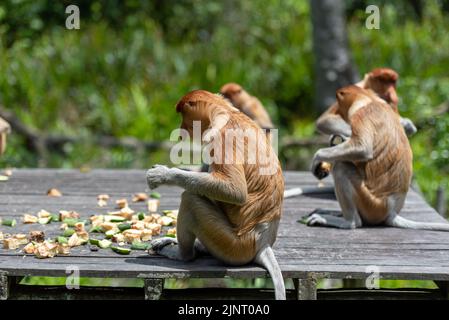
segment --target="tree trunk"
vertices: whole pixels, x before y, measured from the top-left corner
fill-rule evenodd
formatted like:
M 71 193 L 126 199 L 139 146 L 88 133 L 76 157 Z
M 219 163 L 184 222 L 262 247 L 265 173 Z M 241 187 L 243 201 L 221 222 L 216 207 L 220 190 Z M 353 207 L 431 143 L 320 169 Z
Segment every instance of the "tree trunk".
M 322 112 L 328 108 L 335 100 L 335 94 L 336 90 L 346 85 L 359 81 L 359 75 L 354 65 L 349 51 L 344 8 L 344 1 L 340 0 L 310 0 L 313 31 L 313 43 L 315 62 L 314 68 L 315 74 L 315 105 L 318 111 Z

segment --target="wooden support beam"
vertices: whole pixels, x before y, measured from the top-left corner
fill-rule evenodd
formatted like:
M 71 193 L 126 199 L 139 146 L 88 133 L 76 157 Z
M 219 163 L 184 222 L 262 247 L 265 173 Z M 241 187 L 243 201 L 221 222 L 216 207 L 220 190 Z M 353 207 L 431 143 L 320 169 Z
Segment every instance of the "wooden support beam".
M 6 300 L 9 298 L 10 284 L 10 280 L 5 272 L 1 272 L 0 270 L 0 300 Z
M 162 294 L 163 289 L 164 285 L 164 279 L 144 279 L 145 300 L 159 300 Z
M 296 291 L 296 295 L 298 300 L 317 300 L 317 280 L 314 274 L 310 273 L 305 279 L 293 279 Z

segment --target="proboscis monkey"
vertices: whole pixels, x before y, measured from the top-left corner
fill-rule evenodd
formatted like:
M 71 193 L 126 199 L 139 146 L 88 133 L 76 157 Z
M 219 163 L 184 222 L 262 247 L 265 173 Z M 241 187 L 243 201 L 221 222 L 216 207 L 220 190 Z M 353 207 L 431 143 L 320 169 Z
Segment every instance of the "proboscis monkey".
M 394 111 L 398 114 L 398 99 L 396 91 L 396 85 L 399 75 L 393 69 L 387 68 L 376 68 L 365 75 L 363 80 L 354 85 L 366 89 L 370 89 L 379 97 L 388 103 Z M 350 136 L 351 132 L 351 127 L 338 113 L 338 104 L 336 101 L 327 111 L 320 116 L 316 122 L 317 129 L 322 133 L 331 135 L 331 146 L 342 142 Z M 333 193 L 333 187 L 318 188 L 314 187 L 309 188 L 293 188 L 285 191 L 284 197 L 287 198 L 304 194 L 323 193 Z M 316 169 L 315 175 L 322 180 L 329 175 L 331 168 L 329 163 L 321 163 Z M 409 137 L 418 131 L 410 119 L 400 117 L 401 124 Z
M 7 141 L 7 134 L 9 134 L 11 130 L 10 126 L 6 121 L 1 118 L 0 119 L 0 155 L 4 153 L 6 147 Z
M 274 127 L 269 115 L 264 107 L 258 98 L 252 96 L 242 88 L 239 84 L 233 83 L 227 83 L 221 87 L 220 92 L 223 96 L 229 100 L 235 107 L 244 113 L 250 118 L 256 122 L 262 129 L 273 129 Z
M 395 112 L 399 114 L 398 109 L 398 99 L 396 91 L 396 85 L 399 75 L 394 70 L 387 68 L 376 68 L 364 76 L 363 80 L 355 84 L 357 86 L 366 89 L 370 89 L 389 104 Z M 324 113 L 319 118 L 316 123 L 317 129 L 324 134 L 335 135 L 339 135 L 343 137 L 348 137 L 351 133 L 351 129 L 348 123 L 345 122 L 337 112 L 337 101 Z M 408 136 L 415 134 L 417 130 L 413 123 L 410 119 L 401 117 L 401 123 Z
M 152 243 L 152 250 L 169 258 L 186 261 L 194 259 L 198 253 L 206 251 L 223 262 L 233 265 L 241 265 L 254 262 L 265 267 L 273 279 L 276 299 L 285 299 L 285 288 L 281 272 L 272 250 L 277 234 L 283 200 L 284 182 L 280 164 L 264 132 L 252 121 L 222 97 L 203 90 L 196 90 L 185 95 L 177 104 L 176 109 L 182 116 L 181 128 L 192 136 L 194 124 L 200 122 L 203 142 L 212 143 L 213 157 L 221 155 L 222 161 L 215 160 L 211 163 L 209 172 L 192 172 L 164 166 L 156 166 L 147 171 L 147 182 L 151 189 L 163 185 L 174 185 L 184 188 L 177 221 L 177 239 L 169 238 L 156 239 Z M 246 137 L 239 142 L 229 144 L 229 135 L 240 130 L 255 134 L 252 138 Z M 268 157 L 263 166 L 260 162 L 244 158 L 248 154 L 263 154 Z M 264 172 L 260 169 L 266 165 L 270 166 L 270 172 Z
M 305 218 L 304 222 L 308 225 L 316 225 L 349 229 L 360 227 L 364 225 L 384 225 L 403 228 L 449 231 L 449 223 L 437 223 L 415 222 L 399 216 L 400 211 L 403 207 L 412 177 L 412 151 L 406 135 L 401 125 L 399 116 L 392 108 L 370 91 L 351 85 L 338 90 L 336 95 L 338 103 L 337 112 L 351 127 L 351 135 L 345 142 L 332 147 L 319 149 L 314 156 L 312 164 L 312 173 L 318 165 L 324 161 L 332 164 L 332 173 L 335 183 L 335 192 L 342 211 L 343 217 L 335 215 L 332 211 L 317 209 Z

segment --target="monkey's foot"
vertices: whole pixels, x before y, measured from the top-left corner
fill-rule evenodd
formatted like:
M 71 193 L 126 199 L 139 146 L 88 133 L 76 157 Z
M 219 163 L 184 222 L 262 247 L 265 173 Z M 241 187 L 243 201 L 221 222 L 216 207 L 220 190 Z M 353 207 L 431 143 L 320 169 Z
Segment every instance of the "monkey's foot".
M 179 255 L 179 251 L 176 239 L 168 237 L 166 237 L 157 239 L 151 241 L 151 250 L 156 253 L 160 255 L 164 256 L 170 259 L 177 260 L 182 260 Z
M 355 224 L 345 220 L 343 217 L 341 212 L 337 211 L 332 211 L 320 209 L 316 209 L 310 214 L 305 216 L 299 221 L 309 226 L 314 226 L 331 227 L 343 229 L 351 229 L 355 228 Z
M 155 239 L 151 241 L 151 249 L 156 252 L 160 251 L 162 248 L 168 245 L 176 245 L 177 243 L 177 239 L 175 238 L 168 237 L 165 237 L 161 238 Z

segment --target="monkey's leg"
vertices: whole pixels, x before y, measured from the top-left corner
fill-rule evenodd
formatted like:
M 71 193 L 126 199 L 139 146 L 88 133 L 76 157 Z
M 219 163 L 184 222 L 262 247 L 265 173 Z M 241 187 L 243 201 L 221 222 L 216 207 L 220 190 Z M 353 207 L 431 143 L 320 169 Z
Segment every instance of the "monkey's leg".
M 305 223 L 310 226 L 315 225 L 340 228 L 345 229 L 353 229 L 362 226 L 362 222 L 355 203 L 354 204 L 354 199 L 356 196 L 355 185 L 362 180 L 355 168 L 351 163 L 343 162 L 335 162 L 332 171 L 335 183 L 335 193 L 340 206 L 342 210 L 343 217 L 336 216 L 332 214 L 332 211 L 328 212 L 321 210 L 317 213 L 313 213 L 305 219 Z
M 244 264 L 252 261 L 255 255 L 255 241 L 253 235 L 249 235 L 237 236 L 226 216 L 216 204 L 207 198 L 185 191 L 182 195 L 181 203 L 178 215 L 177 228 L 177 244 L 175 239 L 168 240 L 167 238 L 155 239 L 152 243 L 153 250 L 160 254 L 172 259 L 184 260 L 185 261 L 194 259 L 198 253 L 208 252 L 219 259 L 230 264 Z

